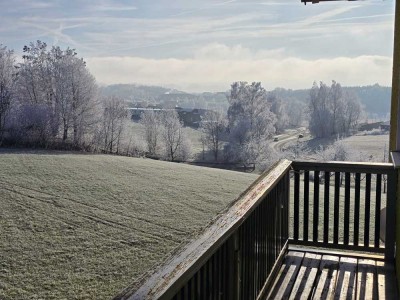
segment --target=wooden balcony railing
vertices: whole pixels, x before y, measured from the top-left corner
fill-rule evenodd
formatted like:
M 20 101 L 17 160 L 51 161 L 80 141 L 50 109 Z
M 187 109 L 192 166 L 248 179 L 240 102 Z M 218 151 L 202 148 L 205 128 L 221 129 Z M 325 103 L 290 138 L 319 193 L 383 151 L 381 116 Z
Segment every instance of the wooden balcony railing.
M 309 246 L 379 253 L 385 253 L 385 260 L 394 260 L 395 218 L 396 185 L 397 186 L 396 172 L 392 164 L 376 164 L 332 162 L 328 163 L 306 162 L 293 162 L 294 183 L 292 203 L 293 207 L 293 221 L 292 225 L 293 233 L 290 243 Z
M 293 162 L 282 160 L 264 174 L 200 236 L 171 258 L 161 267 L 144 281 L 122 292 L 116 299 L 259 299 L 264 296 L 272 284 L 286 254 L 289 244 L 384 253 L 387 260 L 391 261 L 394 257 L 394 228 L 396 184 L 396 172 L 391 164 Z M 381 208 L 386 208 L 386 221 L 385 242 L 380 241 L 381 223 Z

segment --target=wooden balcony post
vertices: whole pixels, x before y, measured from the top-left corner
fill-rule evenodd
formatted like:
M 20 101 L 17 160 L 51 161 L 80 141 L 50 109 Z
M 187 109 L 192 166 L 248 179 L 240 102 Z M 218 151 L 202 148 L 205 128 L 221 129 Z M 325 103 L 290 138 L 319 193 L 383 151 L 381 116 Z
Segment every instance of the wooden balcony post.
M 396 0 L 395 17 L 394 39 L 393 62 L 392 85 L 391 110 L 390 133 L 390 151 L 394 152 L 396 151 L 400 151 L 400 84 L 400 1 Z M 395 227 L 395 241 L 398 246 L 396 248 L 396 263 L 397 283 L 400 288 L 400 224 L 400 208 L 399 201 L 400 203 L 398 188 L 400 185 L 397 181 L 397 188 L 392 191 L 396 196 L 396 202 L 392 210 L 396 212 L 397 221 Z M 388 208 L 387 213 L 391 212 Z M 400 178 L 400 176 L 396 177 Z
M 400 87 L 400 2 L 396 0 L 395 25 L 394 43 L 393 60 L 392 87 L 391 104 L 391 109 L 390 132 L 390 151 L 396 151 L 400 150 L 400 138 L 399 136 L 400 132 L 399 128 L 400 124 L 400 111 L 399 113 L 400 105 L 399 106 L 400 99 L 399 95 Z
M 386 221 L 385 246 L 385 260 L 393 263 L 395 256 L 395 239 L 398 238 L 398 233 L 396 237 L 396 205 L 397 199 L 396 194 L 398 177 L 397 174 L 397 170 L 394 170 L 388 174 L 388 189 L 387 198 Z

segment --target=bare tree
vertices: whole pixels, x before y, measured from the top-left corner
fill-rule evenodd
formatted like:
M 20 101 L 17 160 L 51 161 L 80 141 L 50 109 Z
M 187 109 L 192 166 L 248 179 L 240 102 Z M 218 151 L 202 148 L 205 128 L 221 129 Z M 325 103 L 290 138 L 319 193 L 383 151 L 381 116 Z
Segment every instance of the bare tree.
M 200 126 L 202 133 L 202 137 L 204 137 L 204 141 L 208 148 L 213 154 L 215 161 L 218 161 L 218 156 L 223 144 L 223 140 L 222 139 L 226 131 L 227 123 L 226 119 L 220 112 L 208 111 L 204 116 L 201 121 Z
M 153 156 L 157 155 L 159 143 L 159 139 L 161 127 L 161 115 L 151 110 L 142 113 L 140 122 L 145 128 L 145 136 L 144 138 L 147 145 L 147 149 L 149 154 Z
M 178 113 L 174 110 L 167 110 L 161 113 L 162 137 L 164 146 L 165 154 L 165 158 L 171 161 L 182 160 L 186 160 L 190 154 L 190 145 L 189 141 L 187 137 L 183 131 L 183 126 L 179 118 Z
M 127 113 L 126 104 L 120 99 L 112 96 L 104 100 L 102 123 L 103 149 L 108 152 L 112 152 L 116 150 L 116 148 L 118 153 L 119 147 L 120 139 L 126 123 L 125 122 L 127 118 Z
M 15 59 L 14 54 L 12 50 L 8 50 L 0 44 L 0 139 L 2 138 L 6 119 L 10 111 L 12 105 L 12 101 L 14 97 L 14 90 L 15 76 L 16 74 L 14 64 L 15 66 Z

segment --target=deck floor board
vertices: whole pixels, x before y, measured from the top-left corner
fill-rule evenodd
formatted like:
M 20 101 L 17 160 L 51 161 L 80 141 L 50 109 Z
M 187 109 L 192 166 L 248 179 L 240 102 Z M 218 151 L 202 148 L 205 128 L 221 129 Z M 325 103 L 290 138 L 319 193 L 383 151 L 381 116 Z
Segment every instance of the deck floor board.
M 320 254 L 313 252 L 309 253 L 306 250 L 303 252 L 297 251 L 289 251 L 270 291 L 266 299 L 376 299 L 399 299 L 395 278 L 394 267 L 380 260 L 369 257 L 364 258 L 360 257 L 351 257 L 347 256 L 343 253 L 339 254 Z

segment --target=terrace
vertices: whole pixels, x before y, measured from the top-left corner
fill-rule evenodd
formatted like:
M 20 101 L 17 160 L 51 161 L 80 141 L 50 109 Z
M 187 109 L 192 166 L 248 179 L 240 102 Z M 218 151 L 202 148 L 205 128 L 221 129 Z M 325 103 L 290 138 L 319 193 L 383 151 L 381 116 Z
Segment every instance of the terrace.
M 400 142 L 399 92 L 400 74 L 400 3 L 397 2 L 396 8 L 391 127 L 390 139 L 391 163 L 306 162 L 282 160 L 263 175 L 197 239 L 189 244 L 138 285 L 126 289 L 115 299 L 332 299 L 398 299 L 398 283 L 396 279 L 396 241 L 400 240 L 399 219 L 396 215 L 398 203 L 398 174 Z M 315 3 L 329 0 L 301 0 Z

